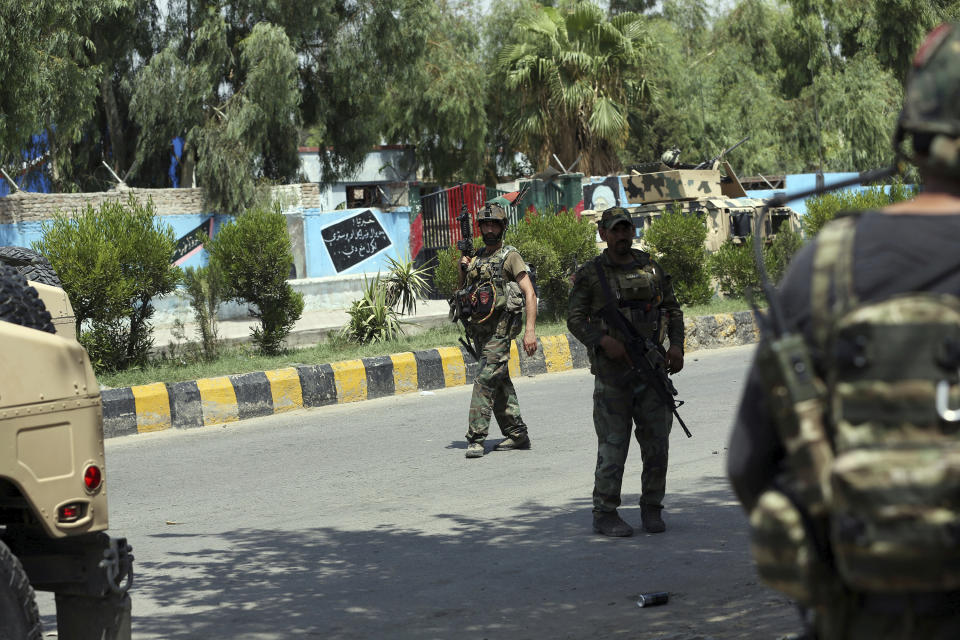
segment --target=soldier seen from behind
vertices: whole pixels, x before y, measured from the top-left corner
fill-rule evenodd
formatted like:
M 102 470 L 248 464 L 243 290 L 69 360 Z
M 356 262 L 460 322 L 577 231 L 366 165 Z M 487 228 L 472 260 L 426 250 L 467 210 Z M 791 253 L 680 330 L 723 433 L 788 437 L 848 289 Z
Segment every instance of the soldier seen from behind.
M 664 532 L 665 526 L 661 514 L 665 492 L 669 438 L 673 417 L 671 407 L 666 404 L 628 356 L 625 344 L 634 339 L 605 318 L 604 309 L 610 302 L 641 338 L 649 343 L 667 372 L 676 373 L 683 368 L 684 325 L 680 306 L 674 294 L 670 276 L 645 252 L 631 248 L 636 229 L 626 209 L 615 207 L 604 211 L 598 224 L 600 236 L 608 245 L 600 256 L 582 266 L 577 272 L 569 301 L 567 325 L 571 333 L 587 347 L 595 383 L 593 398 L 593 418 L 598 441 L 598 451 L 593 494 L 593 528 L 595 532 L 616 537 L 631 536 L 634 530 L 618 514 L 624 470 L 634 424 L 642 462 L 640 507 L 643 528 L 650 533 Z M 670 347 L 664 352 L 662 347 L 665 335 L 669 337 Z
M 527 311 L 522 343 L 526 354 L 532 356 L 537 350 L 535 327 L 537 311 L 537 299 L 526 264 L 516 249 L 502 243 L 508 222 L 506 208 L 511 202 L 502 196 L 489 200 L 476 216 L 485 246 L 470 257 L 461 257 L 457 293 L 463 309 L 468 310 L 467 333 L 479 356 L 480 368 L 475 380 L 468 418 L 466 458 L 479 458 L 485 454 L 484 442 L 488 434 L 491 415 L 495 416 L 504 438 L 493 450 L 499 451 L 529 449 L 531 445 L 526 426 L 522 419 L 516 393 L 509 374 L 510 345 L 521 331 L 522 311 Z
M 808 638 L 882 640 L 887 638 L 937 640 L 960 637 L 960 253 L 960 25 L 950 23 L 930 32 L 915 56 L 894 138 L 897 155 L 915 163 L 922 178 L 922 190 L 914 199 L 832 221 L 797 254 L 770 304 L 786 330 L 768 333 L 760 343 L 747 383 L 729 445 L 728 472 L 735 492 L 750 516 L 754 555 L 761 578 L 799 603 Z

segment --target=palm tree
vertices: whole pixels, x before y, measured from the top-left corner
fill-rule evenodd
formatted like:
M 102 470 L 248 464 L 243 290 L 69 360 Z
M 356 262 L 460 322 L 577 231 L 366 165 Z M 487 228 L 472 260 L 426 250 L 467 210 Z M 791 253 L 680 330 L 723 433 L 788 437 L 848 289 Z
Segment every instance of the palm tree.
M 553 153 L 569 166 L 580 156 L 578 170 L 590 175 L 601 175 L 617 171 L 622 167 L 618 155 L 629 135 L 628 108 L 646 97 L 648 90 L 644 70 L 654 47 L 643 16 L 632 13 L 623 13 L 607 20 L 604 12 L 590 1 L 580 1 L 566 11 L 546 6 L 517 23 L 512 33 L 513 42 L 503 48 L 497 62 L 497 71 L 510 95 L 505 99 L 509 130 L 515 146 L 544 169 Z

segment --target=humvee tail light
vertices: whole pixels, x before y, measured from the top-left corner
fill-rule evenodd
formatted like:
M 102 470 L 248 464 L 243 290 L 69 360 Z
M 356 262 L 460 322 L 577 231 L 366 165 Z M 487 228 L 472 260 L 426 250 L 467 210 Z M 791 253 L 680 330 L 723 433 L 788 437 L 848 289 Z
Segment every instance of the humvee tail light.
M 95 465 L 90 465 L 85 469 L 83 478 L 86 489 L 90 492 L 93 492 L 99 489 L 102 483 L 102 473 L 99 467 Z
M 83 503 L 72 503 L 61 506 L 58 513 L 58 521 L 62 523 L 67 523 L 76 522 L 84 516 L 85 506 Z

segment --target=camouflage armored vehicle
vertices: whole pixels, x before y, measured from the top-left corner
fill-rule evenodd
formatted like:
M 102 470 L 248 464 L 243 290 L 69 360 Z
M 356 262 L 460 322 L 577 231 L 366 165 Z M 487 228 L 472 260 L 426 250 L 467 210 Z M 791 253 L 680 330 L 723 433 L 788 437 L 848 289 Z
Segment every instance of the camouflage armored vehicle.
M 127 591 L 132 580 L 132 556 L 126 540 L 108 537 L 107 492 L 100 391 L 87 354 L 75 338 L 73 322 L 62 325 L 63 336 L 56 330 L 37 290 L 44 290 L 46 298 L 66 304 L 59 312 L 69 311 L 69 302 L 60 288 L 29 282 L 13 267 L 0 264 L 0 360 L 0 608 L 0 639 L 39 640 L 43 634 L 33 590 L 51 591 L 55 594 L 58 637 L 62 640 L 116 640 L 130 637 L 130 601 Z
M 627 201 L 622 205 L 631 212 L 639 235 L 658 217 L 677 208 L 682 212 L 692 212 L 703 216 L 707 225 L 708 233 L 705 245 L 708 251 L 717 251 L 725 241 L 744 242 L 751 235 L 754 218 L 764 205 L 764 200 L 748 197 L 731 166 L 724 158 L 725 154 L 746 140 L 745 138 L 716 157 L 696 165 L 676 162 L 679 153 L 676 149 L 664 154 L 660 161 L 634 167 L 632 175 L 620 177 Z M 771 210 L 765 219 L 763 236 L 768 243 L 784 225 L 799 233 L 800 227 L 798 214 L 788 207 L 778 207 Z

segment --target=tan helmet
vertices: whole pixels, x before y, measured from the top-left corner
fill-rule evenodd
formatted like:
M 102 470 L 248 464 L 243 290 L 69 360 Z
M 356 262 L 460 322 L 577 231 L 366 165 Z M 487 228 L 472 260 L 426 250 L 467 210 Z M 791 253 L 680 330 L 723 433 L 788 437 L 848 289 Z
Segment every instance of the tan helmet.
M 508 224 L 507 207 L 511 204 L 508 200 L 502 196 L 498 196 L 487 201 L 482 209 L 477 214 L 477 220 L 478 224 L 484 221 L 495 221 L 500 222 L 504 230 Z

